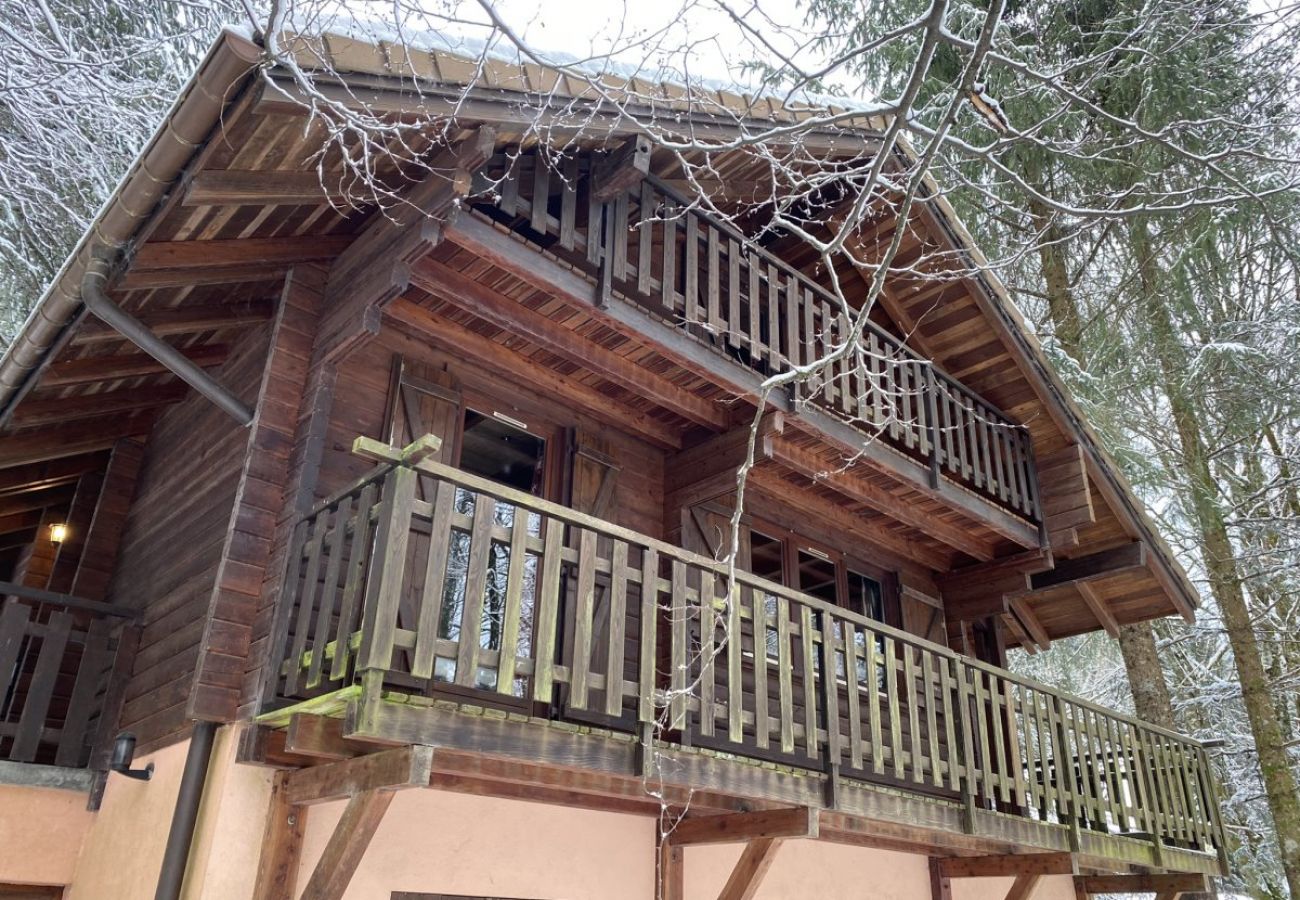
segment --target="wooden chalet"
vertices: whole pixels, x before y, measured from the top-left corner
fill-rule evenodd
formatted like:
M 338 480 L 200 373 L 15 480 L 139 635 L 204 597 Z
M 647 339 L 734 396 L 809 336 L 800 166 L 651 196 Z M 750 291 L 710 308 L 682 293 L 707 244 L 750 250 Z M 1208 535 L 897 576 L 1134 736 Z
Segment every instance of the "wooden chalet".
M 1207 750 L 1196 741 L 1006 671 L 1008 650 L 1043 651 L 1060 638 L 1195 610 L 1196 594 L 946 202 L 935 192 L 903 223 L 885 208 L 859 232 L 854 251 L 868 261 L 904 228 L 899 266 L 937 253 L 954 264 L 949 276 L 893 278 L 861 339 L 870 362 L 767 397 L 745 499 L 734 581 L 719 560 L 730 545 L 736 485 L 764 377 L 819 355 L 848 328 L 806 246 L 778 235 L 755 239 L 698 205 L 675 160 L 558 73 L 329 35 L 298 42 L 303 66 L 332 65 L 321 91 L 396 118 L 433 118 L 422 171 L 380 170 L 399 202 L 385 212 L 348 203 L 346 171 L 308 118 L 284 72 L 257 70 L 261 49 L 234 33 L 223 34 L 0 364 L 0 797 L 0 883 L 49 885 L 88 897 L 209 897 L 739 897 L 825 896 L 1044 897 L 1150 890 L 1172 897 L 1226 871 L 1227 845 Z M 628 85 L 699 136 L 722 138 L 801 115 L 771 102 Z M 871 156 L 883 123 L 862 118 L 801 135 L 799 152 L 848 164 Z M 770 188 L 768 166 L 742 150 L 715 158 L 719 207 Z M 155 764 L 150 781 L 108 771 L 119 733 L 136 736 L 135 765 Z M 541 108 L 553 146 L 527 137 Z M 863 297 L 867 282 L 848 268 L 837 276 Z

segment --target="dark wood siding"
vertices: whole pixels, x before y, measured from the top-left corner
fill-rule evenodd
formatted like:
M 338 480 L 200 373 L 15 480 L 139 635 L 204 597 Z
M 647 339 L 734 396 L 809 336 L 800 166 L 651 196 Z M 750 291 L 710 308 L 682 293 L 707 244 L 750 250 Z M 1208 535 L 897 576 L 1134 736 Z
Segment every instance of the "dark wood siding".
M 135 731 L 143 749 L 161 744 L 183 732 L 186 721 L 185 711 L 208 607 L 246 448 L 248 432 L 208 400 L 195 394 L 168 410 L 158 421 L 148 443 L 135 501 L 128 516 L 115 574 L 109 588 L 109 601 L 143 610 L 143 633 L 125 699 L 121 727 Z M 249 334 L 216 374 L 220 381 L 242 398 L 256 395 L 269 338 L 266 327 Z

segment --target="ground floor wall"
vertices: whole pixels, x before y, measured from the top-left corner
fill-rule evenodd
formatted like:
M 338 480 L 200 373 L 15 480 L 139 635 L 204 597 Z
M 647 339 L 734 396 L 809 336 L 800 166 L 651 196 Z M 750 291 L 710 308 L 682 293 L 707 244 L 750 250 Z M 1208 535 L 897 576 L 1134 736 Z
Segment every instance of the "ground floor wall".
M 390 900 L 393 891 L 524 900 L 655 900 L 656 818 L 413 788 L 396 795 L 345 894 L 345 900 Z M 189 743 L 185 740 L 137 760 L 137 765 L 155 764 L 154 778 L 146 783 L 111 775 L 98 813 L 85 811 L 85 792 L 0 786 L 0 883 L 68 885 L 67 900 L 129 900 L 153 896 Z M 185 900 L 249 900 L 252 896 L 270 796 L 272 769 L 236 764 L 237 726 L 218 730 L 183 892 Z M 792 839 L 783 844 L 754 900 L 814 897 L 823 900 L 931 900 L 926 856 Z M 742 850 L 740 845 L 690 847 L 684 853 L 686 900 L 713 900 L 725 882 Z M 343 801 L 311 807 L 307 813 L 297 882 L 299 892 L 306 884 L 343 810 Z M 1011 878 L 954 879 L 952 900 L 1003 900 Z M 1074 900 L 1070 877 L 1043 878 L 1033 900 Z

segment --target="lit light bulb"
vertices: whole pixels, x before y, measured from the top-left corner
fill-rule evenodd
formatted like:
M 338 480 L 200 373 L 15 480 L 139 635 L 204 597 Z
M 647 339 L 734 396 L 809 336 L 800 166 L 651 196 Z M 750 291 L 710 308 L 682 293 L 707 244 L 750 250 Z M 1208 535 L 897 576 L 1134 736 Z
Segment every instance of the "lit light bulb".
M 68 525 L 60 523 L 50 525 L 50 539 L 52 543 L 59 544 L 65 541 L 68 535 Z

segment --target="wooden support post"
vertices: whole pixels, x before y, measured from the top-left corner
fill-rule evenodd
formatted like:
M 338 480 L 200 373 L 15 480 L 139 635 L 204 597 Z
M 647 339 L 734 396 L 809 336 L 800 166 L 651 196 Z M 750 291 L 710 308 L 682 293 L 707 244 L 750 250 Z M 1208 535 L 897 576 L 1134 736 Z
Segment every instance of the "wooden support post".
M 682 848 L 669 842 L 666 837 L 660 840 L 658 848 L 658 861 L 656 875 L 656 900 L 684 900 L 684 853 Z
M 432 773 L 433 747 L 414 745 L 388 750 L 357 758 L 291 772 L 286 781 L 286 800 L 296 805 L 309 805 L 375 791 L 393 791 L 404 788 L 429 786 Z
M 929 865 L 932 900 L 952 900 L 951 878 L 943 874 L 940 858 L 931 857 L 928 861 Z
M 749 842 L 719 895 L 719 900 L 752 900 L 763 879 L 773 863 L 776 852 L 782 843 L 781 839 L 766 838 Z
M 269 809 L 253 895 L 253 900 L 291 900 L 295 895 L 296 874 L 299 862 L 307 808 L 290 804 L 287 800 L 286 789 L 289 772 L 279 772 L 274 779 Z
M 1038 874 L 1018 874 L 1015 879 L 1006 896 L 1006 900 L 1027 900 L 1032 894 L 1042 876 Z
M 328 842 L 301 896 L 301 900 L 341 900 L 351 879 L 392 800 L 392 791 L 370 790 L 352 797 Z

